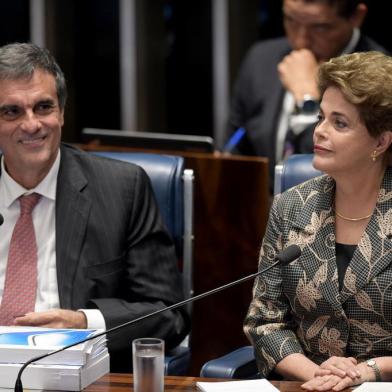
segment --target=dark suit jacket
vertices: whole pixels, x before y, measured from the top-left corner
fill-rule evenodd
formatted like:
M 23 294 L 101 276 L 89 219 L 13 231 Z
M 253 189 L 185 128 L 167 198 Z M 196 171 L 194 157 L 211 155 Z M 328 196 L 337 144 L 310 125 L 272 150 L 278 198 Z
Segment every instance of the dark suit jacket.
M 374 212 L 361 238 L 345 273 L 342 289 L 339 288 L 335 248 L 335 221 L 333 205 L 334 201 L 335 183 L 331 177 L 324 175 L 301 184 L 276 197 L 273 204 L 260 255 L 260 270 L 271 264 L 278 252 L 292 244 L 297 244 L 302 250 L 301 257 L 287 266 L 275 267 L 255 280 L 254 295 L 245 321 L 244 330 L 254 346 L 259 369 L 266 376 L 285 357 L 293 353 L 303 353 L 318 364 L 333 356 L 352 356 L 361 361 L 375 357 L 392 355 L 392 167 L 385 173 Z
M 182 287 L 173 244 L 163 225 L 157 209 L 148 177 L 142 169 L 128 163 L 97 157 L 62 144 L 60 167 L 58 177 L 56 207 L 56 255 L 58 287 L 61 309 L 97 308 L 101 311 L 109 328 L 182 300 Z M 131 340 L 137 337 L 159 337 L 165 339 L 166 347 L 172 347 L 181 341 L 188 330 L 188 320 L 182 309 L 161 314 L 134 326 L 108 336 L 112 371 L 129 371 L 131 367 Z
M 234 86 L 232 102 L 227 133 L 225 140 L 229 138 L 233 131 L 239 127 L 245 127 L 247 138 L 243 140 L 236 152 L 248 155 L 264 156 L 269 158 L 271 179 L 275 165 L 276 133 L 284 95 L 284 89 L 280 81 L 277 68 L 283 57 L 290 53 L 291 48 L 286 37 L 262 41 L 253 45 L 247 54 L 243 62 L 237 79 Z M 312 140 L 313 126 L 303 133 L 297 144 L 297 153 L 306 153 L 313 152 L 313 144 Z M 361 51 L 378 50 L 386 53 L 386 50 L 369 38 L 362 35 L 354 51 Z

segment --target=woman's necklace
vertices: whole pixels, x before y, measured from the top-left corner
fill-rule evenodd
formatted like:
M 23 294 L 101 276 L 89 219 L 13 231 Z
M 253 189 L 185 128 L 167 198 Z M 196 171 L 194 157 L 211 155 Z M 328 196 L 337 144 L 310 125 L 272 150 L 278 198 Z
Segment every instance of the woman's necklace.
M 345 220 L 354 222 L 359 221 L 361 221 L 370 218 L 372 216 L 373 212 L 368 215 L 362 217 L 356 218 L 352 218 L 344 216 L 339 213 L 335 210 L 336 215 L 341 218 Z

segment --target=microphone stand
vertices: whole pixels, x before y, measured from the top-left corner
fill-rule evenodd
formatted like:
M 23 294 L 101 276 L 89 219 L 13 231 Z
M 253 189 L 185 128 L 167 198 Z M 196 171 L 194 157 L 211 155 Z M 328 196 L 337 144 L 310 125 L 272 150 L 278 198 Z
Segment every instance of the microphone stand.
M 124 323 L 110 329 L 63 347 L 57 350 L 32 358 L 23 364 L 18 373 L 14 388 L 14 392 L 23 392 L 23 387 L 21 379 L 21 376 L 25 368 L 32 363 L 44 358 L 51 356 L 64 350 L 86 342 L 109 333 L 116 331 L 121 328 L 135 324 L 147 318 L 152 317 L 166 311 L 172 310 L 194 301 L 196 301 L 205 297 L 226 289 L 256 277 L 266 272 L 280 263 L 284 264 L 289 263 L 285 260 L 281 260 L 278 255 L 278 259 L 273 264 L 262 270 L 216 288 L 192 297 L 156 311 L 137 318 Z M 294 260 L 293 257 L 290 262 Z M 299 257 L 299 253 L 296 257 Z

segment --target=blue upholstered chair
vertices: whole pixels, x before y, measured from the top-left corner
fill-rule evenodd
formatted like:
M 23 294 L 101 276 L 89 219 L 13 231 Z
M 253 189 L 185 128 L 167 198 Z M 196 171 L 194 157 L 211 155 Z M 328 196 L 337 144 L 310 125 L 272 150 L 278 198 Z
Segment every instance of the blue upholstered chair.
M 244 379 L 259 378 L 258 370 L 256 364 L 253 347 L 251 346 L 244 346 L 221 357 L 210 361 L 204 364 L 201 370 L 201 377 L 232 378 Z M 299 154 L 290 156 L 287 160 L 275 167 L 274 195 L 278 194 L 290 188 L 311 178 L 321 175 L 321 172 L 312 167 L 313 154 Z
M 193 171 L 189 169 L 184 169 L 184 158 L 179 156 L 146 153 L 116 152 L 92 152 L 96 155 L 103 156 L 108 158 L 121 160 L 137 164 L 145 170 L 151 181 L 153 190 L 164 222 L 174 241 L 182 273 L 184 293 L 185 300 L 193 295 L 192 275 L 193 251 Z M 190 365 L 190 357 L 189 336 L 181 344 L 165 355 L 165 375 L 185 375 Z M 190 305 L 187 312 L 191 313 Z
M 290 156 L 287 160 L 282 163 L 275 166 L 274 194 L 278 194 L 294 186 L 314 177 L 321 175 L 322 173 L 313 167 L 312 163 L 313 159 L 313 154 L 295 154 Z

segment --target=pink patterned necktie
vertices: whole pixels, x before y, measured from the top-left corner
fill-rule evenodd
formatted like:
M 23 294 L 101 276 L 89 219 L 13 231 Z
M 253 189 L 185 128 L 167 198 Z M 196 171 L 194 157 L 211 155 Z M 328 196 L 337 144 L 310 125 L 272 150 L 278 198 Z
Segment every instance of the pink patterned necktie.
M 0 309 L 0 325 L 12 325 L 15 317 L 34 311 L 35 305 L 37 285 L 37 248 L 32 216 L 32 211 L 40 199 L 40 195 L 36 193 L 25 196 L 19 197 L 20 207 L 20 215 L 15 225 L 10 243 L 5 281 L 2 299 Z

